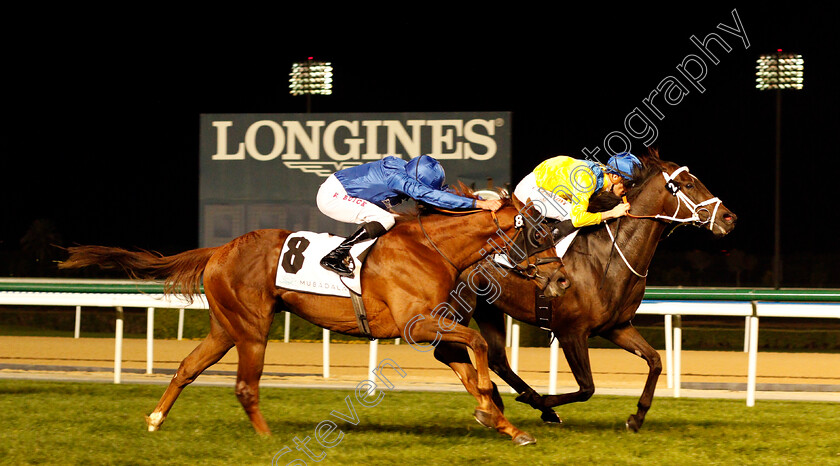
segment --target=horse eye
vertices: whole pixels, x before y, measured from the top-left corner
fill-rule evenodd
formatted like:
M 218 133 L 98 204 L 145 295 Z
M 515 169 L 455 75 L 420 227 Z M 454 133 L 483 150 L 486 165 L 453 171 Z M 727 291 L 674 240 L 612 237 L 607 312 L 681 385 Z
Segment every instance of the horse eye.
M 695 186 L 691 183 L 688 183 L 684 186 L 688 189 L 693 189 L 694 187 Z

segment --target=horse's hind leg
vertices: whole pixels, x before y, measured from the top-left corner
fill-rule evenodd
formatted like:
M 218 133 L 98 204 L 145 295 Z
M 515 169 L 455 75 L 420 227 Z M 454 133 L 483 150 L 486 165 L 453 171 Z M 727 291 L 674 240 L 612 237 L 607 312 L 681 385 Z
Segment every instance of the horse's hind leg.
M 473 315 L 480 330 L 488 345 L 488 356 L 489 368 L 498 375 L 514 389 L 520 395 L 515 399 L 541 411 L 541 419 L 547 423 L 558 423 L 562 422 L 553 410 L 544 406 L 540 402 L 540 395 L 514 372 L 510 367 L 505 350 L 505 333 L 504 314 L 494 308 L 488 306 L 484 306 Z
M 263 339 L 262 341 L 249 341 L 237 343 L 239 361 L 235 393 L 238 399 L 245 410 L 255 430 L 261 434 L 271 434 L 270 430 L 259 408 L 259 381 L 263 371 L 265 353 L 267 341 Z
M 210 332 L 206 338 L 183 360 L 153 412 L 146 417 L 148 431 L 155 431 L 159 429 L 182 390 L 191 383 L 207 368 L 220 360 L 233 345 L 233 341 L 216 320 L 211 317 L 211 327 Z
M 629 430 L 638 431 L 643 423 L 647 412 L 651 406 L 657 381 L 662 369 L 661 359 L 659 355 L 631 324 L 621 327 L 615 328 L 603 336 L 625 350 L 645 359 L 649 367 L 649 371 L 643 391 L 639 401 L 637 413 L 628 418 L 626 425 Z
M 263 370 L 268 335 L 274 315 L 271 303 L 263 301 L 261 297 L 255 297 L 246 293 L 242 293 L 243 298 L 224 295 L 230 298 L 223 303 L 217 302 L 217 314 L 234 337 L 238 355 L 238 365 L 235 395 L 244 409 L 257 433 L 270 435 L 270 430 L 259 408 L 259 383 Z

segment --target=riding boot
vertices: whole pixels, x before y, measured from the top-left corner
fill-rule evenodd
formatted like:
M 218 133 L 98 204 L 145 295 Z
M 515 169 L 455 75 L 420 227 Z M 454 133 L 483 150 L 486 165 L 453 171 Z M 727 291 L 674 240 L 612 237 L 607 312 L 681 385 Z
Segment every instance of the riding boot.
M 382 235 L 387 230 L 378 222 L 368 222 L 347 238 L 335 249 L 325 256 L 320 262 L 321 266 L 342 276 L 352 277 L 355 264 L 350 254 L 350 250 L 352 246 L 366 240 L 372 239 Z
M 572 224 L 572 220 L 566 220 L 549 222 L 548 226 L 551 231 L 553 241 L 556 243 L 573 232 L 578 229 Z

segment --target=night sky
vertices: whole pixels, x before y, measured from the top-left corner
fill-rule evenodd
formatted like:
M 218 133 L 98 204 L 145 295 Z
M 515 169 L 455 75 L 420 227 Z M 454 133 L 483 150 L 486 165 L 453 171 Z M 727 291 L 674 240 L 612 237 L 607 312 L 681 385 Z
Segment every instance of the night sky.
M 654 121 L 659 134 L 653 145 L 667 159 L 689 167 L 740 219 L 732 235 L 719 241 L 700 231 L 684 228 L 662 243 L 654 264 L 667 284 L 734 284 L 728 271 L 709 269 L 707 280 L 663 273 L 683 265 L 686 252 L 697 249 L 719 258 L 738 249 L 758 261 L 743 279 L 750 285 L 764 285 L 772 251 L 775 112 L 774 93 L 755 90 L 755 62 L 759 55 L 780 49 L 804 55 L 805 89 L 784 92 L 782 108 L 782 231 L 786 286 L 840 286 L 834 210 L 838 159 L 840 57 L 837 33 L 838 6 L 790 7 L 778 11 L 735 4 L 687 4 L 676 11 L 663 7 L 560 7 L 559 11 L 486 9 L 475 14 L 388 12 L 385 19 L 362 20 L 349 13 L 316 23 L 310 16 L 239 12 L 203 19 L 156 12 L 125 12 L 113 21 L 94 21 L 68 16 L 38 22 L 14 40 L 5 58 L 6 95 L 0 218 L 0 276 L 21 274 L 21 239 L 38 219 L 61 245 L 100 244 L 174 252 L 198 247 L 198 126 L 201 113 L 304 113 L 306 100 L 287 94 L 290 63 L 312 57 L 334 63 L 334 95 L 314 98 L 312 112 L 406 112 L 509 111 L 513 113 L 513 184 L 545 158 L 561 154 L 582 157 L 584 148 L 600 146 L 607 133 L 622 129 L 624 120 L 668 75 L 680 79 L 690 91 L 677 106 L 660 105 L 665 118 Z M 702 55 L 689 37 L 702 39 L 714 31 L 732 47 L 729 53 L 713 44 L 718 65 L 704 57 L 707 73 L 699 93 L 676 68 L 689 54 Z M 721 24 L 735 27 L 734 8 L 749 42 L 716 27 Z M 645 152 L 642 142 L 634 138 L 633 152 Z

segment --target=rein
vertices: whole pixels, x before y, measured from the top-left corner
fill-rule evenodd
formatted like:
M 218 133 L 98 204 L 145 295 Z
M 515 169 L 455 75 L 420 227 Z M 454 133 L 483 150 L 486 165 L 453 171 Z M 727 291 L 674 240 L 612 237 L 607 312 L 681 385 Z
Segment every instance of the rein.
M 519 262 L 515 263 L 512 270 L 517 273 L 527 278 L 532 279 L 540 277 L 537 267 L 544 264 L 561 261 L 560 257 L 553 257 L 549 258 L 535 258 L 534 264 L 529 262 L 527 266 L 523 267 L 519 265 Z M 422 222 L 422 212 L 417 217 L 419 226 L 426 239 L 438 253 L 442 257 L 457 271 L 459 267 L 440 250 L 428 234 L 425 229 Z M 524 231 L 525 223 L 522 214 L 518 214 L 515 218 L 514 226 L 517 230 L 515 236 L 510 240 L 513 245 L 519 236 Z M 463 211 L 455 211 L 438 208 L 434 208 L 439 212 L 453 214 L 470 214 L 480 212 L 484 209 L 475 209 Z M 528 238 L 524 238 L 525 252 L 525 258 L 522 260 L 527 262 L 530 257 L 530 253 L 528 245 Z M 500 224 L 495 212 L 491 211 L 490 213 L 498 230 L 502 230 Z M 499 252 L 507 257 L 512 257 L 507 249 L 503 247 L 499 247 Z M 482 256 L 487 256 L 486 250 L 482 250 Z M 527 273 L 533 268 L 533 273 Z
M 529 246 L 531 241 L 527 234 L 522 215 L 520 214 L 515 219 L 515 227 L 517 230 L 513 238 L 510 240 L 512 245 L 515 245 L 518 238 L 522 235 L 525 256 L 523 260 L 528 262 L 526 267 L 519 266 L 519 261 L 513 265 L 512 271 L 526 278 L 531 279 L 541 277 L 537 268 L 540 265 L 556 262 L 562 262 L 562 259 L 556 256 L 545 258 L 534 258 L 533 264 L 529 260 L 532 255 L 542 251 L 539 247 L 533 252 Z M 501 252 L 507 257 L 512 257 L 505 251 Z M 533 274 L 526 271 L 533 269 Z
M 678 222 L 683 225 L 691 223 L 697 226 L 709 225 L 710 232 L 713 228 L 714 224 L 713 220 L 722 202 L 716 196 L 699 203 L 695 203 L 681 190 L 681 186 L 673 180 L 682 172 L 689 173 L 689 169 L 684 165 L 668 175 L 665 171 L 661 172 L 666 182 L 665 186 L 672 195 L 677 198 L 677 205 L 673 215 L 633 215 L 628 212 L 626 215 L 631 218 L 642 219 L 667 220 L 673 222 Z M 604 225 L 612 241 L 612 246 L 619 254 L 625 264 L 632 273 L 640 278 L 646 278 L 649 270 L 642 275 L 633 268 L 621 250 L 616 241 L 618 233 L 618 226 L 614 235 L 607 224 Z M 691 217 L 683 218 L 675 217 L 684 203 L 691 212 Z M 700 212 L 704 212 L 707 216 L 705 220 L 701 219 Z M 712 213 L 706 206 L 714 204 Z M 603 277 L 606 278 L 606 269 Z
M 632 218 L 640 218 L 659 219 L 683 223 L 692 223 L 698 226 L 703 226 L 708 224 L 710 231 L 713 229 L 714 224 L 713 220 L 717 213 L 718 209 L 722 202 L 717 197 L 713 197 L 698 204 L 693 202 L 681 189 L 680 185 L 673 180 L 683 171 L 689 174 L 689 169 L 684 166 L 676 170 L 670 175 L 663 171 L 662 174 L 666 183 L 666 187 L 672 195 L 677 198 L 677 205 L 673 214 L 671 216 L 658 214 L 651 216 L 639 216 L 633 215 L 628 212 L 626 215 Z M 675 217 L 684 203 L 691 212 L 691 217 L 685 218 Z M 706 218 L 704 221 L 699 214 L 704 211 Z M 712 212 L 705 206 L 714 205 Z
M 609 227 L 605 225 L 610 237 L 612 241 L 613 248 L 617 251 L 627 267 L 633 274 L 640 278 L 646 278 L 650 270 L 647 270 L 643 275 L 638 273 L 629 263 L 627 259 L 617 244 L 616 239 L 618 230 L 618 226 L 615 237 Z M 606 270 L 604 276 L 606 278 Z
M 457 271 L 458 267 L 440 250 L 432 240 L 425 230 L 423 226 L 421 218 L 421 214 L 418 214 L 418 221 L 420 228 L 424 235 L 426 239 L 433 247 L 438 253 L 442 257 Z
M 426 239 L 438 253 L 442 257 L 457 271 L 459 270 L 457 266 L 440 250 L 428 234 L 425 229 L 422 222 L 422 212 L 417 214 L 417 217 L 419 226 Z M 454 211 L 435 208 L 438 210 L 445 213 L 470 214 L 482 211 L 482 209 L 475 209 L 467 211 Z M 499 222 L 495 212 L 491 212 L 492 217 L 497 227 L 500 228 Z

